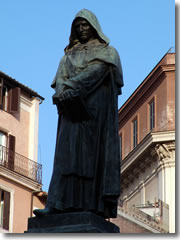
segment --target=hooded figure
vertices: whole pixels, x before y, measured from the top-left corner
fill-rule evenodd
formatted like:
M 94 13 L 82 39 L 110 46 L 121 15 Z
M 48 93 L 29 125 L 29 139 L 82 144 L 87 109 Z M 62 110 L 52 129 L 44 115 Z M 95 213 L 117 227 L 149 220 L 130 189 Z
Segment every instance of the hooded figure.
M 109 40 L 103 33 L 96 17 L 93 13 L 85 9 L 83 9 L 76 15 L 71 28 L 71 32 L 68 45 L 65 49 L 65 54 L 61 60 L 55 77 L 51 85 L 55 90 L 53 97 L 53 103 L 57 105 L 59 116 L 54 164 L 52 177 L 48 193 L 48 197 L 45 210 L 34 210 L 35 215 L 45 215 L 57 212 L 71 212 L 90 211 L 105 218 L 113 218 L 117 216 L 117 201 L 120 194 L 120 155 L 118 131 L 118 95 L 121 94 L 121 88 L 123 85 L 122 70 L 119 56 L 117 52 L 113 47 L 109 46 Z

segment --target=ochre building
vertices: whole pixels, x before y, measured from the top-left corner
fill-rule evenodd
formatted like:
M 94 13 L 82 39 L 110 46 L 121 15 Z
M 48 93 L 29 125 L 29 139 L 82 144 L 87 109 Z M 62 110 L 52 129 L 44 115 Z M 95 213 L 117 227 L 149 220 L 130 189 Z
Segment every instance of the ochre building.
M 160 61 L 128 99 L 119 110 L 119 129 L 120 143 L 121 167 L 121 194 L 119 202 L 118 217 L 114 222 L 119 225 L 122 233 L 175 233 L 175 52 L 169 51 Z
M 32 216 L 32 212 L 34 208 L 42 208 L 46 199 L 47 194 L 42 191 L 42 165 L 37 162 L 38 150 L 38 134 L 39 112 L 39 106 L 44 99 L 40 95 L 11 77 L 0 71 L 0 232 L 23 233 L 27 228 L 27 223 L 28 217 Z

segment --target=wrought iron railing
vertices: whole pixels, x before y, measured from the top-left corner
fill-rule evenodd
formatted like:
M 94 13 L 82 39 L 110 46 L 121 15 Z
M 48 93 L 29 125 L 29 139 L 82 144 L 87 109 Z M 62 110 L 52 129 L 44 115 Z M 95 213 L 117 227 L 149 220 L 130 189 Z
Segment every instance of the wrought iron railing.
M 42 165 L 25 157 L 24 156 L 12 151 L 5 147 L 1 145 L 0 146 L 0 166 L 2 166 L 8 169 L 20 174 L 33 180 L 39 183 L 40 184 L 42 184 Z

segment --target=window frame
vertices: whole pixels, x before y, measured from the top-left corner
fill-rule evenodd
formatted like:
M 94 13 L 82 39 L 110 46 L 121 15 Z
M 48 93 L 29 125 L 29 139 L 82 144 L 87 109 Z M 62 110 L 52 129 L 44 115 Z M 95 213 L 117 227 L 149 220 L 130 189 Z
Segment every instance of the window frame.
M 138 123 L 138 116 L 136 116 L 132 121 L 132 148 L 134 149 L 138 144 L 138 137 L 139 133 L 138 135 L 139 128 Z
M 10 219 L 10 210 L 11 198 L 11 194 L 10 192 L 5 190 L 1 188 L 0 189 L 0 219 L 1 217 L 0 222 L 0 226 L 1 228 L 6 230 L 9 231 Z M 2 199 L 3 197 L 3 201 Z
M 7 133 L 4 132 L 0 130 L 0 140 L 1 138 L 0 145 L 0 164 L 4 164 L 4 161 L 6 161 L 6 152 L 5 150 L 7 146 L 8 138 Z
M 4 230 L 9 232 L 12 233 L 13 231 L 13 222 L 14 218 L 13 220 L 14 212 L 14 190 L 15 189 L 11 188 L 5 184 L 0 183 L 0 189 L 1 189 L 10 193 L 10 200 L 9 215 L 9 230 L 5 230 L 4 228 Z
M 4 137 L 4 146 L 3 144 L 3 140 L 2 143 L 0 141 L 0 145 L 1 145 L 5 147 L 7 147 L 7 139 L 8 137 L 6 132 L 5 134 L 5 132 L 0 130 L 0 135 L 2 136 L 2 140 Z
M 149 103 L 149 130 L 152 131 L 153 131 L 154 128 L 155 130 L 155 112 L 156 114 L 155 109 L 155 98 L 153 97 Z
M 122 152 L 123 140 L 122 133 L 119 134 L 119 139 L 120 153 L 120 161 L 122 161 Z
M 13 115 L 19 115 L 20 111 L 20 101 L 21 89 L 18 87 L 14 85 L 7 83 L 7 81 L 5 79 L 1 78 L 0 81 L 0 109 Z

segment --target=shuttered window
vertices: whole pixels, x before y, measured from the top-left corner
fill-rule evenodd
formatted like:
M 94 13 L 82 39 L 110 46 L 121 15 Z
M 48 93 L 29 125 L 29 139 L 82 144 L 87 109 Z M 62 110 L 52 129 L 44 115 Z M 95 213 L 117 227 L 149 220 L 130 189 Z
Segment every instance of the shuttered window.
M 10 113 L 14 115 L 15 114 L 19 114 L 20 110 L 20 95 L 21 89 L 18 87 L 7 86 L 5 81 L 2 79 L 0 79 L 0 109 L 1 109 Z
M 9 225 L 10 209 L 10 194 L 9 192 L 2 189 L 0 189 L 0 225 L 3 229 L 8 230 L 9 230 Z
M 3 79 L 1 79 L 0 84 L 0 109 L 5 110 L 3 111 L 8 111 L 8 89 L 4 84 Z
M 6 147 L 5 149 L 7 142 L 7 135 L 5 133 L 0 131 L 0 164 L 3 165 L 6 159 L 6 150 L 5 152 Z
M 18 114 L 20 110 L 20 88 L 11 88 L 9 92 L 9 112 L 14 114 L 14 113 Z
M 9 135 L 9 144 L 8 149 L 9 147 L 8 158 L 8 167 L 10 170 L 14 170 L 14 166 L 15 152 L 15 136 L 11 135 Z

